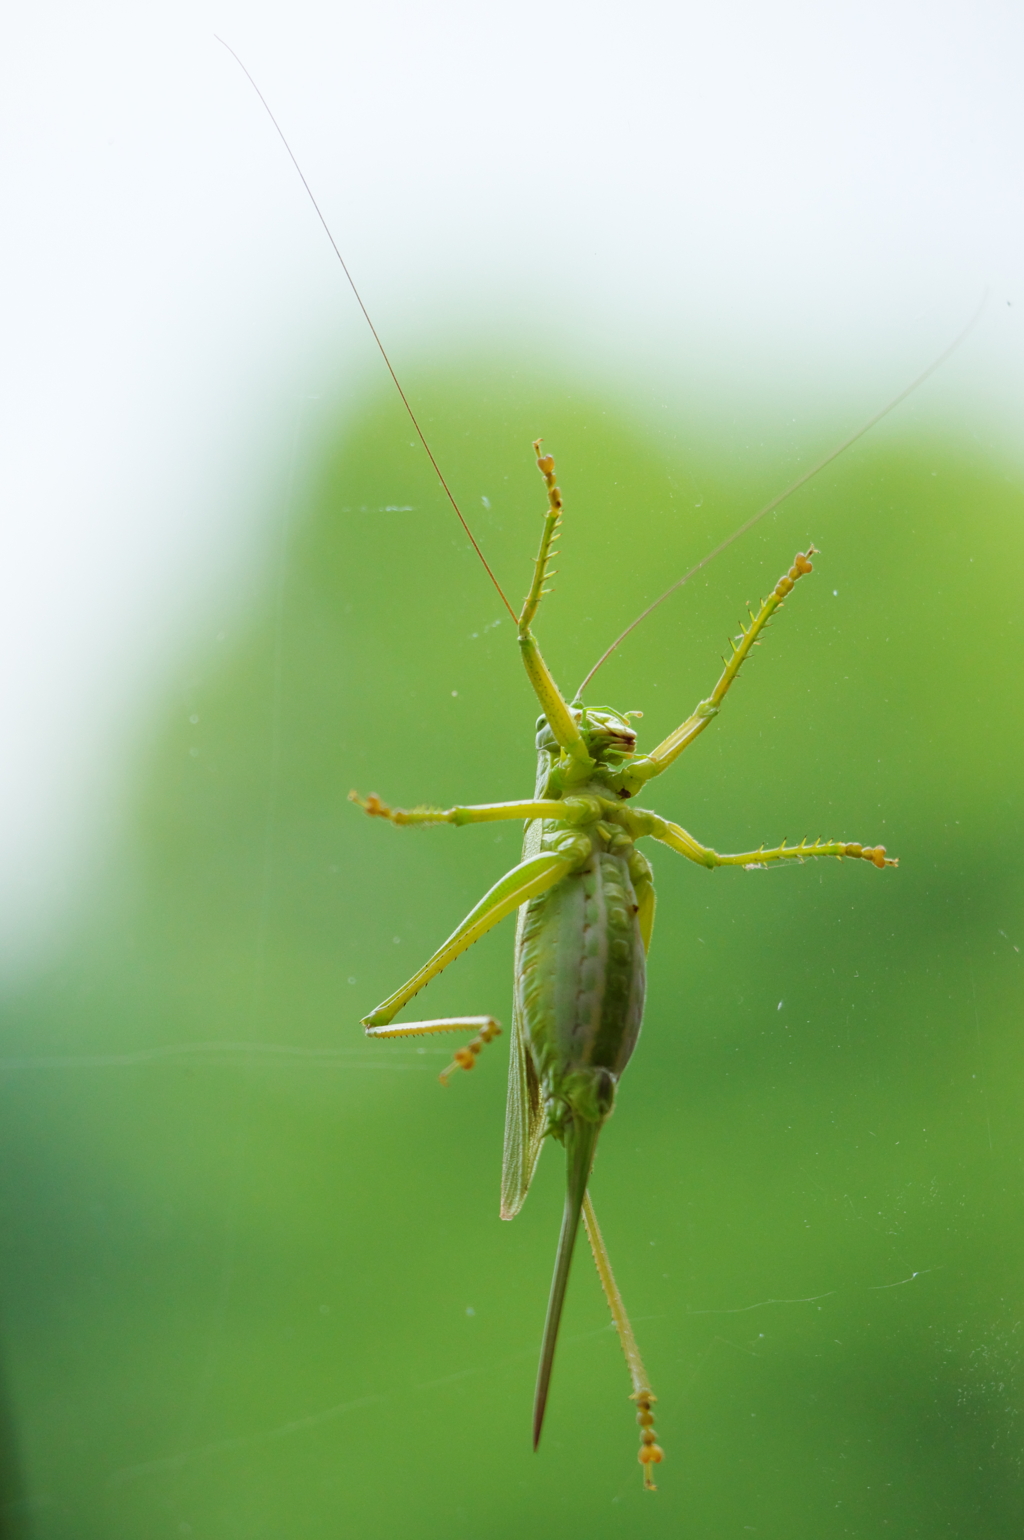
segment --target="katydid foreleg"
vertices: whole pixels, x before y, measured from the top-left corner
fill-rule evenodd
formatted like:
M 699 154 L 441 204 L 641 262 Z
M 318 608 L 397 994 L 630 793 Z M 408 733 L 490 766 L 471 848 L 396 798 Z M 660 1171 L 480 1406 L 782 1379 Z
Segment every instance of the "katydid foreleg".
M 813 570 L 810 556 L 818 553 L 812 545 L 806 553 L 798 553 L 790 569 L 781 577 L 769 596 L 762 603 L 757 614 L 750 616 L 750 622 L 732 642 L 732 652 L 710 696 L 699 704 L 693 713 L 649 754 L 635 759 L 623 779 L 624 786 L 632 795 L 648 780 L 663 773 L 718 714 L 724 697 L 735 680 L 743 663 L 760 640 L 768 623 L 800 578 Z

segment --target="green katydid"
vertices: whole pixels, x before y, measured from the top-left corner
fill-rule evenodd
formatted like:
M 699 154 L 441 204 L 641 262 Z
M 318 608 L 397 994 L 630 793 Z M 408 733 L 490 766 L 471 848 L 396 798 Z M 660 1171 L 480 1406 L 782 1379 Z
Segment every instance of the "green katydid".
M 631 804 L 649 781 L 664 772 L 713 720 L 747 656 L 797 581 L 812 570 L 813 547 L 800 553 L 732 645 L 732 652 L 712 693 L 656 749 L 638 755 L 631 713 L 584 705 L 582 692 L 606 658 L 653 609 L 892 410 L 946 359 L 975 325 L 985 301 L 952 344 L 887 405 L 756 513 L 649 605 L 601 656 L 570 703 L 561 693 L 543 658 L 531 628 L 540 603 L 563 508 L 552 457 L 533 445 L 549 501 L 531 584 L 520 614 L 515 613 L 470 529 L 435 459 L 311 189 L 265 98 L 233 50 L 229 48 L 261 99 L 311 199 L 442 488 L 517 629 L 522 658 L 542 712 L 537 722 L 537 777 L 533 799 L 465 807 L 400 809 L 388 807 L 377 795 L 350 795 L 366 812 L 399 826 L 523 821 L 525 832 L 521 862 L 497 882 L 420 970 L 362 1021 L 369 1037 L 396 1038 L 463 1030 L 476 1032 L 440 1077 L 473 1067 L 482 1048 L 501 1031 L 489 1014 L 396 1023 L 397 1014 L 424 986 L 502 919 L 517 910 L 514 993 L 501 1197 L 502 1218 L 514 1218 L 526 1196 L 544 1138 L 550 1135 L 566 1147 L 566 1197 L 544 1330 L 534 1407 L 534 1448 L 539 1441 L 573 1249 L 581 1216 L 629 1368 L 637 1410 L 645 1488 L 653 1491 L 652 1467 L 664 1457 L 655 1437 L 652 1392 L 587 1190 L 596 1144 L 640 1032 L 645 992 L 645 961 L 654 922 L 655 896 L 651 867 L 635 842 L 650 837 L 701 866 L 760 868 L 768 864 L 827 856 L 864 860 L 880 869 L 897 865 L 880 846 L 817 841 L 724 855 L 704 846 L 679 825 Z
M 880 846 L 818 841 L 723 855 L 702 845 L 680 826 L 632 804 L 633 797 L 670 766 L 715 717 L 742 664 L 799 578 L 811 571 L 814 548 L 799 554 L 737 640 L 715 688 L 684 722 L 650 753 L 639 755 L 630 716 L 606 707 L 586 707 L 579 693 L 569 705 L 547 667 L 532 631 L 561 518 L 562 504 L 552 457 L 533 445 L 547 489 L 548 507 L 531 585 L 516 625 L 522 658 L 542 711 L 537 723 L 537 778 L 533 800 L 461 807 L 401 809 L 387 807 L 378 796 L 350 795 L 368 813 L 400 826 L 524 821 L 522 862 L 501 878 L 419 971 L 362 1021 L 368 1036 L 388 1039 L 476 1028 L 476 1034 L 441 1075 L 472 1068 L 481 1049 L 501 1030 L 493 1016 L 455 1017 L 399 1023 L 394 1018 L 419 991 L 503 918 L 517 910 L 513 1015 L 502 1178 L 501 1217 L 514 1218 L 526 1197 L 544 1137 L 552 1136 L 566 1147 L 566 1197 L 543 1338 L 534 1409 L 534 1447 L 539 1441 L 574 1243 L 582 1216 L 629 1367 L 640 1427 L 645 1486 L 653 1490 L 651 1467 L 663 1458 L 653 1430 L 652 1393 L 587 1191 L 598 1135 L 613 1109 L 617 1086 L 639 1037 L 645 997 L 645 961 L 654 923 L 655 895 L 651 866 L 635 842 L 649 836 L 699 865 L 753 867 L 823 856 L 863 859 L 880 868 L 897 865 Z

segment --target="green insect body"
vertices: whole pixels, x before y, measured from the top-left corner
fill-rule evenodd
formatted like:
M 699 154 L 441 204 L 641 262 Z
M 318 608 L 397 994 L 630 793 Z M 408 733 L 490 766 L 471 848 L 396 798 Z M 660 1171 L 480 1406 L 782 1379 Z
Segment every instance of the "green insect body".
M 651 882 L 646 862 L 624 834 L 619 849 L 605 848 L 620 835 L 616 826 L 600 818 L 567 839 L 554 823 L 542 838 L 542 847 L 577 853 L 582 863 L 558 885 L 528 903 L 515 964 L 517 1005 L 548 1113 L 550 1133 L 561 1128 L 566 1116 L 599 1123 L 611 1113 L 616 1085 L 636 1045 L 642 1019 L 645 989 L 645 955 L 637 917 L 639 907 L 634 883 Z
M 629 714 L 565 701 L 545 663 L 530 628 L 541 598 L 563 506 L 551 457 L 534 445 L 549 504 L 530 590 L 517 621 L 521 656 L 543 712 L 537 723 L 538 771 L 534 797 L 527 801 L 447 808 L 393 809 L 375 796 L 350 795 L 368 812 L 400 826 L 524 821 L 523 859 L 492 888 L 425 965 L 362 1022 L 369 1036 L 391 1038 L 475 1028 L 476 1034 L 440 1076 L 445 1083 L 455 1070 L 472 1068 L 480 1051 L 501 1029 L 490 1015 L 396 1023 L 397 1014 L 425 985 L 503 918 L 517 910 L 513 1017 L 502 1177 L 501 1216 L 511 1220 L 523 1205 L 545 1136 L 563 1143 L 566 1159 L 566 1198 L 542 1344 L 534 1408 L 534 1447 L 539 1441 L 571 1261 L 581 1215 L 629 1368 L 637 1410 L 645 1486 L 653 1490 L 652 1469 L 663 1457 L 654 1432 L 653 1396 L 587 1190 L 600 1129 L 613 1110 L 618 1084 L 634 1050 L 641 1030 L 655 899 L 651 867 L 635 841 L 649 836 L 704 867 L 753 867 L 813 857 L 861 858 L 880 868 L 897 865 L 882 848 L 819 840 L 725 856 L 702 845 L 678 825 L 632 804 L 648 781 L 663 772 L 714 719 L 743 662 L 798 579 L 812 570 L 810 556 L 801 552 L 739 636 L 712 694 L 652 752 L 640 756 Z
M 515 954 L 516 1021 L 534 1073 L 545 1118 L 544 1130 L 565 1144 L 567 1173 L 566 1200 L 535 1405 L 534 1439 L 539 1439 L 558 1326 L 577 1229 L 600 1128 L 613 1109 L 616 1087 L 636 1045 L 642 1021 L 646 983 L 645 946 L 638 917 L 641 897 L 648 909 L 654 901 L 650 867 L 616 817 L 618 810 L 600 781 L 600 760 L 580 801 L 591 802 L 592 820 L 570 832 L 556 820 L 543 820 L 540 847 L 561 852 L 575 861 L 569 875 L 525 906 Z M 540 738 L 550 737 L 542 717 Z M 540 747 L 541 767 L 550 751 Z

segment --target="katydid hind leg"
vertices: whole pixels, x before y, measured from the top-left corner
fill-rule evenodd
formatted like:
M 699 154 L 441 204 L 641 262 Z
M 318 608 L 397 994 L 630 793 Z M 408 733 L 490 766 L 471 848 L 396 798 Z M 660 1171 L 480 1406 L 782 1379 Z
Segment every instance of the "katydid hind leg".
M 475 1016 L 453 1017 L 385 1025 L 366 1029 L 366 1036 L 389 1040 L 457 1031 L 476 1029 L 474 1037 L 466 1044 L 455 1051 L 452 1061 L 440 1073 L 438 1078 L 444 1086 L 458 1069 L 469 1071 L 473 1068 L 477 1057 L 484 1047 L 502 1033 L 500 1023 L 492 1016 Z
M 503 876 L 490 890 L 428 961 L 403 986 L 374 1009 L 361 1023 L 366 1030 L 388 1026 L 401 1009 L 423 988 L 443 971 L 475 942 L 521 905 L 561 881 L 572 868 L 572 860 L 553 852 L 540 852 L 524 861 Z

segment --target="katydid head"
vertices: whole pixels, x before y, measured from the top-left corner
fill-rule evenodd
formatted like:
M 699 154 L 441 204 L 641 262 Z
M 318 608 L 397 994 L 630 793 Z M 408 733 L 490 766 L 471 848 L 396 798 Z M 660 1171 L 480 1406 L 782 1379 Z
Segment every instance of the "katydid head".
M 627 718 L 640 713 L 620 713 L 610 707 L 588 708 L 577 702 L 568 708 L 568 714 L 577 728 L 590 758 L 596 764 L 617 766 L 634 754 L 636 746 L 636 734 Z M 537 720 L 537 747 L 557 755 L 560 745 L 545 716 L 541 715 Z
M 636 733 L 628 719 L 628 714 L 621 714 L 609 707 L 593 708 L 580 707 L 578 717 L 581 732 L 591 757 L 598 763 L 617 765 L 634 754 L 636 746 Z

